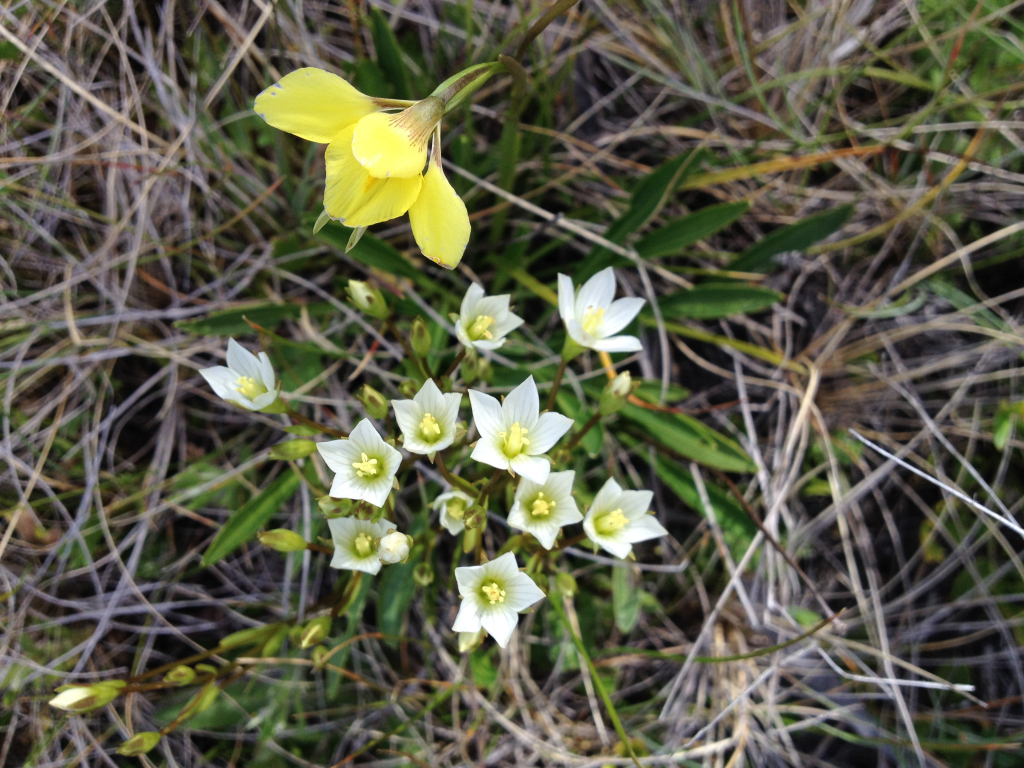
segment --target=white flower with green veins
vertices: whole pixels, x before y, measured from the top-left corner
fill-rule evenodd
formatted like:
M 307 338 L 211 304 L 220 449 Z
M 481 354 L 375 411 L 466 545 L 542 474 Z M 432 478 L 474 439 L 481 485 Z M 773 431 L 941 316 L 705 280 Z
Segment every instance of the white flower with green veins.
M 461 305 L 459 317 L 455 321 L 455 331 L 459 342 L 468 348 L 482 350 L 495 350 L 505 343 L 507 334 L 519 327 L 525 320 L 509 310 L 510 295 L 486 296 L 484 289 L 474 282 L 466 292 Z
M 360 571 L 375 575 L 380 571 L 382 564 L 375 543 L 396 527 L 385 518 L 375 523 L 350 517 L 329 519 L 328 522 L 335 549 L 330 565 L 333 568 Z
M 583 518 L 572 496 L 572 491 L 575 471 L 550 472 L 545 484 L 537 483 L 525 477 L 520 480 L 516 490 L 514 502 L 508 517 L 508 522 L 511 527 L 527 532 L 534 536 L 544 548 L 550 550 L 553 546 L 559 530 L 564 526 L 580 522 Z
M 637 491 L 623 490 L 615 480 L 610 478 L 599 491 L 585 516 L 583 526 L 589 539 L 615 556 L 624 559 L 631 553 L 633 543 L 666 536 L 668 532 L 653 515 L 647 514 L 654 493 L 648 490 Z
M 412 400 L 393 400 L 391 404 L 403 436 L 403 447 L 411 453 L 431 456 L 438 451 L 449 447 L 455 439 L 456 423 L 462 394 L 456 393 L 443 394 L 432 379 L 428 379 Z
M 369 420 L 362 419 L 351 432 L 348 439 L 344 439 L 317 443 L 317 449 L 330 469 L 336 473 L 330 491 L 331 497 L 366 501 L 377 508 L 383 506 L 393 486 L 395 475 L 401 462 L 401 454 L 382 439 Z
M 260 411 L 274 404 L 279 397 L 279 387 L 269 358 L 265 352 L 260 352 L 258 356 L 248 351 L 233 339 L 228 339 L 227 366 L 216 366 L 199 371 L 217 395 L 223 399 L 247 410 Z
M 616 285 L 613 267 L 609 267 L 592 276 L 576 293 L 571 278 L 563 274 L 558 274 L 558 301 L 559 311 L 569 337 L 581 347 L 607 352 L 634 352 L 642 349 L 640 339 L 626 335 L 616 335 L 630 323 L 645 303 L 644 299 L 631 297 L 614 300 Z
M 510 552 L 482 565 L 456 568 L 455 575 L 462 600 L 453 627 L 454 632 L 472 633 L 484 628 L 502 648 L 506 647 L 518 622 L 518 614 L 546 596 L 527 574 L 520 572 L 514 555 Z

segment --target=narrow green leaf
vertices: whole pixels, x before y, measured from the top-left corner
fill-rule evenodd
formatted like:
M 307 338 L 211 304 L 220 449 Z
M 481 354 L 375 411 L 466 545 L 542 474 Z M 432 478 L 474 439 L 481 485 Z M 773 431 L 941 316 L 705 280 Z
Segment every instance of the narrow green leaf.
M 275 480 L 231 515 L 215 536 L 203 556 L 202 565 L 206 567 L 218 562 L 245 542 L 253 538 L 258 530 L 268 522 L 294 494 L 300 482 L 299 477 L 293 472 L 288 472 Z
M 383 568 L 377 595 L 386 596 L 386 599 L 378 600 L 378 627 L 385 636 L 385 642 L 392 647 L 397 647 L 396 637 L 403 634 L 403 625 L 414 595 L 416 586 L 413 577 L 413 572 L 418 560 L 411 558 L 405 563 L 397 563 Z
M 664 318 L 716 319 L 738 314 L 746 314 L 761 311 L 770 307 L 782 298 L 781 294 L 771 289 L 739 283 L 714 283 L 699 285 L 692 289 L 675 292 L 667 295 L 658 302 Z
M 361 236 L 351 250 L 347 250 L 354 230 L 336 222 L 329 222 L 317 233 L 317 237 L 361 263 L 395 275 L 409 278 L 425 287 L 441 290 L 439 286 L 420 269 L 405 260 L 400 252 L 387 242 L 367 232 Z
M 383 13 L 378 8 L 371 8 L 372 33 L 378 64 L 394 88 L 394 94 L 396 98 L 403 99 L 411 98 L 406 69 L 402 56 L 402 52 L 396 37 Z
M 708 206 L 690 215 L 671 222 L 647 235 L 636 243 L 636 250 L 643 258 L 651 258 L 676 254 L 686 247 L 704 239 L 726 227 L 745 213 L 750 207 L 747 201 Z
M 767 273 L 774 269 L 772 257 L 788 251 L 803 251 L 812 245 L 825 239 L 845 225 L 854 211 L 852 205 L 844 205 L 806 218 L 796 223 L 785 226 L 773 231 L 735 258 L 729 268 L 738 271 Z
M 628 403 L 620 413 L 622 418 L 640 428 L 646 441 L 651 441 L 679 455 L 710 467 L 732 472 L 754 472 L 757 468 L 738 444 L 698 420 L 684 414 L 659 412 L 648 410 Z
M 613 612 L 616 624 L 619 630 L 627 634 L 634 628 L 639 618 L 640 601 L 639 594 L 639 578 L 632 567 L 614 567 L 612 577 Z
M 245 320 L 247 319 L 271 331 L 283 319 L 297 319 L 300 315 L 301 309 L 298 304 L 252 304 L 246 306 L 214 311 L 204 317 L 188 320 L 181 320 L 174 323 L 175 327 L 191 334 L 213 336 L 238 336 L 253 333 L 252 328 Z M 335 310 L 326 301 L 307 305 L 310 316 L 321 317 Z

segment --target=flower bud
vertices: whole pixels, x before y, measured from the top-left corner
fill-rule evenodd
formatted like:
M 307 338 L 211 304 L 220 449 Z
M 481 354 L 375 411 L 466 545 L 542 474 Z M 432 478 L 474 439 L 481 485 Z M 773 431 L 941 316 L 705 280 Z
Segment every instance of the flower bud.
M 379 290 L 363 281 L 350 279 L 346 291 L 352 304 L 370 316 L 380 319 L 388 318 L 389 311 L 382 295 Z
M 203 689 L 186 705 L 186 709 L 192 707 L 191 714 L 197 714 L 203 712 L 212 705 L 219 694 L 221 689 L 215 685 L 210 685 Z
M 388 564 L 392 564 L 405 561 L 408 557 L 413 540 L 408 536 L 397 531 L 391 531 L 383 537 L 380 540 L 377 552 L 382 563 Z
M 421 386 L 420 383 L 413 379 L 407 379 L 399 384 L 399 391 L 406 399 L 412 399 L 418 393 Z
M 487 517 L 486 516 L 486 510 L 478 506 L 471 509 L 464 519 L 464 523 L 467 529 L 475 529 L 485 525 Z
M 327 496 L 318 499 L 318 505 L 321 511 L 328 517 L 336 517 L 348 515 L 353 506 L 353 501 L 349 499 L 338 499 Z
M 325 645 L 318 645 L 312 649 L 311 659 L 315 668 L 318 669 L 322 669 L 326 662 L 330 651 Z
M 120 689 L 124 687 L 123 681 L 111 681 L 120 684 L 100 683 L 84 686 L 68 686 L 59 691 L 58 695 L 49 701 L 50 706 L 72 713 L 83 713 L 103 706 L 114 700 L 120 693 Z
M 433 583 L 435 576 L 432 564 L 428 562 L 421 562 L 416 565 L 413 572 L 413 576 L 414 582 L 420 586 L 425 587 Z
M 485 633 L 484 629 L 480 629 L 475 632 L 460 632 L 458 640 L 458 649 L 460 653 L 465 653 L 470 652 L 479 646 L 483 640 Z
M 599 402 L 599 412 L 601 416 L 606 416 L 621 410 L 627 402 L 629 397 L 639 383 L 633 384 L 629 371 L 623 371 L 607 383 L 602 392 Z
M 123 756 L 136 756 L 147 753 L 153 749 L 160 741 L 162 737 L 159 732 L 140 732 L 125 742 L 118 748 L 117 753 Z
M 192 668 L 182 665 L 178 665 L 171 670 L 164 676 L 163 681 L 178 686 L 183 686 L 191 684 L 196 677 L 196 673 Z
M 270 459 L 289 461 L 304 458 L 310 455 L 316 451 L 316 443 L 307 439 L 296 439 L 280 443 L 272 447 L 269 453 Z
M 557 590 L 562 594 L 566 596 L 571 597 L 578 592 L 578 585 L 574 577 L 569 572 L 558 572 L 555 577 L 555 582 Z
M 431 345 L 431 335 L 426 323 L 421 316 L 417 316 L 412 323 L 410 330 L 410 344 L 415 353 L 421 357 L 425 356 L 430 351 Z
M 254 645 L 262 640 L 274 630 L 273 625 L 269 625 L 247 628 L 230 634 L 221 640 L 220 647 L 224 649 L 234 648 L 249 645 Z M 196 669 L 200 669 L 200 665 L 197 665 Z
M 489 359 L 480 356 L 477 361 L 476 372 L 478 379 L 485 382 L 490 383 L 493 378 L 493 368 Z
M 478 364 L 480 359 L 474 350 L 470 349 L 460 364 L 459 371 L 464 384 L 469 385 L 473 384 L 478 379 Z
M 388 413 L 388 401 L 382 394 L 368 385 L 364 385 L 357 395 L 357 398 L 363 406 L 368 416 L 374 419 L 383 419 L 387 417 Z
M 292 531 L 285 529 L 274 529 L 274 530 L 263 532 L 258 534 L 259 541 L 265 546 L 279 552 L 293 552 L 304 551 L 307 547 L 307 541 L 300 535 Z
M 331 626 L 331 618 L 329 615 L 316 618 L 306 624 L 300 636 L 299 645 L 304 650 L 310 648 L 320 643 L 327 635 Z

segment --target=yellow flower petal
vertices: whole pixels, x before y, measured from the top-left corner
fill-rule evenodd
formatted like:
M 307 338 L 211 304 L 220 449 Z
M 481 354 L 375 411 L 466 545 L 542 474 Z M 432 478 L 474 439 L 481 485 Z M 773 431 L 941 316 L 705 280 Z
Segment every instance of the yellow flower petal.
M 258 95 L 254 103 L 254 111 L 270 125 L 310 141 L 321 143 L 330 143 L 339 131 L 378 109 L 372 100 L 357 90 L 341 77 L 316 68 L 303 68 L 290 73 Z
M 354 126 L 350 126 L 340 132 L 329 145 L 325 154 L 326 168 L 326 182 L 324 206 L 329 215 L 351 227 L 365 227 L 403 215 L 419 194 L 422 181 L 420 176 L 404 179 L 380 179 L 372 177 L 356 160 L 351 149 Z
M 372 176 L 379 178 L 407 178 L 422 174 L 426 160 L 428 139 L 445 112 L 443 103 L 435 97 L 429 97 L 396 114 L 374 113 L 361 118 L 357 124 L 352 146 L 355 157 Z
M 423 179 L 420 195 L 408 211 L 415 239 L 425 257 L 446 268 L 452 269 L 459 263 L 469 240 L 471 229 L 466 206 L 446 178 L 439 164 L 432 161 Z

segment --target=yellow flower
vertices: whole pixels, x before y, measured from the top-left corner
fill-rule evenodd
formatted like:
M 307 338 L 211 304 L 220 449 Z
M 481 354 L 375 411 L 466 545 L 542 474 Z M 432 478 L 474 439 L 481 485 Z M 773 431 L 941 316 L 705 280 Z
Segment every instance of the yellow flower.
M 327 144 L 324 207 L 327 215 L 353 229 L 363 228 L 409 214 L 415 240 L 426 257 L 446 268 L 454 268 L 462 258 L 471 230 L 466 206 L 443 174 L 440 150 L 440 122 L 452 98 L 436 94 L 414 103 L 377 99 L 364 95 L 339 76 L 314 68 L 295 70 L 257 96 L 253 109 L 270 125 L 311 141 Z M 432 140 L 432 149 L 428 163 L 428 146 Z

